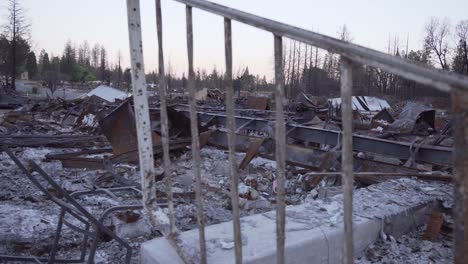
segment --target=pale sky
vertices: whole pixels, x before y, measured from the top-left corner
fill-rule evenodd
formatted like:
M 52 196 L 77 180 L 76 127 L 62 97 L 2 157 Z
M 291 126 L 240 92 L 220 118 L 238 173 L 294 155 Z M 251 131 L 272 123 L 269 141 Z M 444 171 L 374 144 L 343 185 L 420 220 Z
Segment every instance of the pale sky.
M 406 39 L 409 34 L 409 49 L 420 49 L 422 45 L 424 26 L 430 17 L 447 17 L 453 25 L 463 19 L 468 19 L 468 0 L 297 0 L 212 0 L 212 1 L 296 26 L 316 31 L 336 38 L 340 27 L 346 25 L 350 32 L 354 42 L 375 49 L 383 51 L 387 49 L 389 36 L 398 37 L 402 46 L 406 46 Z M 126 5 L 126 0 L 21 0 L 32 25 L 32 39 L 37 53 L 42 49 L 55 54 L 61 54 L 65 43 L 69 39 L 78 44 L 86 40 L 92 45 L 97 42 L 107 47 L 110 62 L 115 62 L 119 49 L 124 57 L 124 64 L 128 66 L 129 56 Z M 249 66 L 250 71 L 256 74 L 272 76 L 273 40 L 271 34 L 239 23 L 233 23 L 233 38 L 234 70 L 244 66 Z M 194 22 L 195 68 L 206 68 L 209 72 L 215 64 L 218 69 L 224 69 L 224 50 L 223 19 L 194 8 Z M 185 9 L 183 5 L 171 0 L 162 0 L 163 9 L 164 45 L 166 63 L 170 62 L 174 72 L 180 74 L 186 71 Z M 157 56 L 155 16 L 155 0 L 141 0 L 145 67 L 147 72 L 157 69 Z M 2 8 L 1 15 L 5 16 L 5 8 L 6 0 L 0 0 Z

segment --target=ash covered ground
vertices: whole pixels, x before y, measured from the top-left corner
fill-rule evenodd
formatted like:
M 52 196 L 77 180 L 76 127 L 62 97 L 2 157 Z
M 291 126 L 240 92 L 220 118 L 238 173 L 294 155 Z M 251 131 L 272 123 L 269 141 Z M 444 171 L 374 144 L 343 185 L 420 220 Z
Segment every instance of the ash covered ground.
M 60 209 L 35 187 L 7 155 L 3 152 L 0 156 L 1 179 L 0 184 L 0 238 L 0 254 L 46 256 L 51 246 Z M 230 194 L 230 166 L 227 151 L 207 147 L 201 150 L 202 166 L 203 195 L 205 208 L 205 216 L 207 225 L 230 221 L 232 217 Z M 69 193 L 91 189 L 95 186 L 110 188 L 119 185 L 108 171 L 63 168 L 60 161 L 44 161 L 44 155 L 52 153 L 63 153 L 64 149 L 44 148 L 13 148 L 13 152 L 23 161 L 34 160 L 58 183 Z M 275 193 L 273 189 L 275 181 L 275 162 L 257 157 L 240 176 L 241 180 L 239 188 L 241 211 L 242 216 L 266 212 L 275 209 Z M 191 154 L 188 152 L 173 159 L 173 191 L 176 205 L 175 212 L 177 227 L 182 231 L 193 229 L 197 227 L 195 199 L 195 183 Z M 134 222 L 128 223 L 113 215 L 106 220 L 105 224 L 129 242 L 133 248 L 133 263 L 139 263 L 138 251 L 141 243 L 160 235 L 158 231 L 153 231 L 143 212 L 135 212 L 138 219 Z M 141 204 L 141 198 L 137 195 L 126 194 L 120 201 L 103 194 L 85 196 L 78 200 L 87 209 L 97 216 L 109 207 L 121 204 Z M 118 263 L 122 261 L 125 252 L 118 243 L 103 236 L 96 255 L 96 263 Z M 70 258 L 79 257 L 82 235 L 64 226 L 59 253 L 59 257 Z M 317 190 L 311 193 L 303 190 L 303 184 L 291 172 L 287 185 L 287 204 L 299 204 L 312 195 L 317 196 Z M 136 166 L 121 164 L 116 166 L 115 171 L 128 182 L 139 184 L 140 176 Z M 166 186 L 164 180 L 158 183 L 157 189 L 161 204 L 166 202 Z M 243 154 L 237 154 L 238 161 L 242 160 Z M 71 222 L 76 221 L 72 218 L 67 219 Z M 66 153 L 74 150 L 67 148 Z
M 45 197 L 26 177 L 3 152 L 0 156 L 0 165 L 2 181 L 0 181 L 0 238 L 0 254 L 46 256 L 52 243 L 59 212 L 59 208 Z M 367 249 L 363 255 L 356 259 L 356 263 L 446 263 L 452 261 L 451 236 L 443 232 L 435 242 L 421 240 L 422 229 L 396 239 L 389 237 L 382 238 Z M 207 225 L 215 224 L 231 220 L 230 183 L 228 152 L 208 147 L 201 150 L 205 214 Z M 240 174 L 241 182 L 239 187 L 241 210 L 242 216 L 270 211 L 275 208 L 275 162 L 261 158 L 255 158 L 246 170 Z M 47 162 L 42 159 L 48 153 L 64 152 L 63 150 L 50 148 L 15 148 L 14 153 L 22 160 L 33 159 L 67 191 L 72 192 L 89 189 L 97 185 L 101 187 L 113 187 L 117 184 L 107 171 L 63 168 L 59 161 Z M 188 152 L 173 159 L 173 189 L 176 205 L 176 213 L 177 226 L 183 231 L 197 228 L 195 197 L 195 183 L 191 156 Z M 161 235 L 153 229 L 140 210 L 132 214 L 137 219 L 129 222 L 114 214 L 104 223 L 131 244 L 133 250 L 132 263 L 139 263 L 139 246 L 146 241 Z M 293 205 L 313 200 L 325 192 L 330 193 L 326 186 L 321 185 L 310 191 L 303 190 L 304 185 L 300 177 L 289 172 L 287 184 L 287 203 Z M 93 214 L 98 215 L 107 208 L 121 203 L 130 204 L 137 204 L 141 201 L 139 197 L 126 195 L 120 201 L 104 195 L 83 196 L 79 201 Z M 103 237 L 96 254 L 96 263 L 121 263 L 125 252 L 119 244 L 107 237 Z M 79 256 L 82 239 L 81 235 L 65 227 L 62 236 L 59 256 L 65 258 L 75 258 Z M 115 170 L 126 180 L 137 183 L 141 180 L 135 165 L 118 165 Z M 166 187 L 163 179 L 157 186 L 161 204 L 165 202 Z M 237 160 L 241 159 L 243 155 L 238 153 Z

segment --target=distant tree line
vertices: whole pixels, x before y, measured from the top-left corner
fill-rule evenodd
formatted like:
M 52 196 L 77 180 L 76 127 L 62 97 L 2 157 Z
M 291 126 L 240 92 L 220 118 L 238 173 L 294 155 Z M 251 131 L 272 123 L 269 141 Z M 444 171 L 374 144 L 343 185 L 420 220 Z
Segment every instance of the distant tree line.
M 96 43 L 92 48 L 86 40 L 78 46 L 74 44 L 69 40 L 65 45 L 62 55 L 58 56 L 50 55 L 44 50 L 41 51 L 38 61 L 38 74 L 37 78 L 45 81 L 52 92 L 56 89 L 57 85 L 62 82 L 67 82 L 84 85 L 90 82 L 96 81 L 122 89 L 128 89 L 130 82 L 130 69 L 123 70 L 121 66 L 121 56 L 120 51 L 117 56 L 117 65 L 112 65 L 109 61 L 108 54 L 104 46 Z
M 116 56 L 115 63 L 111 63 L 106 48 L 98 43 L 91 45 L 86 41 L 78 45 L 68 40 L 61 55 L 55 55 L 42 50 L 37 58 L 32 50 L 30 42 L 30 25 L 25 17 L 25 13 L 18 0 L 7 0 L 8 11 L 6 24 L 2 26 L 3 31 L 0 35 L 0 83 L 4 90 L 15 90 L 15 79 L 24 71 L 28 72 L 29 78 L 43 81 L 53 93 L 59 84 L 67 82 L 72 84 L 85 85 L 95 81 L 129 91 L 131 86 L 131 72 L 129 68 L 122 68 L 121 62 L 122 58 L 120 51 Z M 405 46 L 398 38 L 388 40 L 387 53 L 427 67 L 435 67 L 461 74 L 468 75 L 468 20 L 459 21 L 453 28 L 447 19 L 431 18 L 426 24 L 423 44 L 419 50 L 408 50 L 408 39 Z M 285 41 L 283 56 L 285 83 L 285 93 L 287 97 L 294 98 L 302 92 L 319 96 L 338 96 L 340 80 L 340 60 L 338 55 L 295 41 Z M 391 95 L 409 98 L 420 96 L 443 95 L 436 91 L 376 68 L 360 65 L 354 65 L 353 77 L 354 93 L 362 95 Z M 233 84 L 235 91 L 274 91 L 273 80 L 267 80 L 266 76 L 253 75 L 247 66 L 237 70 L 233 77 Z M 195 71 L 196 88 L 215 88 L 224 89 L 224 73 L 214 68 L 209 72 L 201 68 Z M 166 68 L 168 90 L 172 92 L 185 92 L 188 81 L 186 75 L 177 76 L 169 62 Z M 344 25 L 339 32 L 339 38 L 344 41 L 353 42 L 348 29 Z M 154 71 L 147 74 L 148 85 L 153 89 L 158 83 L 158 76 Z
M 30 25 L 25 15 L 25 11 L 21 5 L 19 0 L 8 0 L 6 5 L 8 10 L 5 24 L 1 26 L 2 30 L 0 34 L 0 88 L 7 91 L 11 91 L 15 90 L 15 80 L 24 72 L 28 72 L 28 78 L 43 81 L 53 93 L 61 83 L 68 82 L 76 84 L 83 84 L 95 81 L 99 81 L 103 83 L 112 84 L 117 87 L 127 89 L 130 84 L 130 69 L 123 70 L 121 66 L 121 56 L 120 51 L 117 57 L 117 64 L 113 65 L 109 63 L 107 50 L 103 46 L 96 44 L 92 47 L 85 40 L 81 45 L 77 46 L 69 40 L 65 45 L 62 55 L 54 55 L 42 50 L 37 58 L 31 47 L 30 32 Z
M 397 57 L 401 57 L 423 66 L 440 68 L 468 76 L 468 20 L 460 21 L 453 29 L 447 19 L 431 18 L 426 25 L 424 41 L 421 50 L 408 50 L 408 43 L 401 45 L 398 38 L 389 41 L 387 53 Z M 340 82 L 340 60 L 338 55 L 315 48 L 295 41 L 291 41 L 285 45 L 283 55 L 285 86 L 285 92 L 288 97 L 293 98 L 302 92 L 320 96 L 339 96 Z M 353 72 L 353 86 L 355 94 L 366 95 L 392 95 L 407 98 L 413 98 L 419 96 L 444 96 L 446 95 L 437 91 L 387 72 L 377 68 L 359 65 L 354 65 Z M 340 31 L 339 39 L 349 42 L 353 42 L 345 25 Z
M 468 20 L 459 21 L 452 29 L 447 19 L 432 18 L 426 23 L 424 40 L 419 50 L 408 50 L 408 37 L 404 44 L 396 37 L 388 40 L 387 53 L 393 56 L 404 58 L 424 67 L 433 67 L 451 71 L 468 76 Z M 290 40 L 285 42 L 283 54 L 283 59 L 285 82 L 285 93 L 288 98 L 294 99 L 302 92 L 318 96 L 340 96 L 340 59 L 338 55 L 297 41 Z M 390 95 L 408 99 L 423 96 L 446 96 L 446 94 L 417 83 L 405 79 L 377 68 L 355 64 L 353 68 L 353 84 L 354 94 L 363 95 Z M 265 76 L 252 75 L 247 66 L 235 72 L 233 83 L 235 91 L 273 91 L 273 80 L 267 80 Z M 210 73 L 199 69 L 195 71 L 197 88 L 215 88 L 224 89 L 224 75 L 214 67 Z M 184 73 L 181 77 L 175 77 L 171 64 L 166 66 L 166 75 L 169 91 L 180 91 L 186 88 L 187 80 Z M 353 42 L 349 31 L 344 25 L 339 32 L 339 38 L 344 41 Z M 153 72 L 147 76 L 151 82 L 158 83 L 157 74 Z
M 251 74 L 248 67 L 240 68 L 233 75 L 233 84 L 234 90 L 238 92 L 241 91 L 255 92 L 270 91 L 274 88 L 272 82 L 267 80 L 266 76 L 255 75 Z M 195 70 L 195 87 L 198 89 L 208 88 L 209 89 L 219 89 L 224 92 L 225 88 L 225 77 L 223 72 L 218 71 L 216 67 L 214 67 L 210 73 L 203 69 L 199 69 Z M 184 73 L 179 77 L 174 74 L 170 62 L 166 68 L 166 78 L 168 91 L 173 92 L 185 92 L 187 88 L 187 84 L 188 80 Z M 150 83 L 158 84 L 159 80 L 157 73 L 153 72 L 147 75 L 147 82 Z

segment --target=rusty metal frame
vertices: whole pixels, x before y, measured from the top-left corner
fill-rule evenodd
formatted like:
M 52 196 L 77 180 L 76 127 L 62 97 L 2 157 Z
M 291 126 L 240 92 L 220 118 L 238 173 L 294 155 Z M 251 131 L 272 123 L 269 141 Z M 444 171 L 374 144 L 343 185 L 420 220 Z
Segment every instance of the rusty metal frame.
M 427 85 L 444 92 L 451 92 L 468 99 L 468 78 L 460 75 L 413 64 L 407 60 L 296 27 L 203 0 L 172 0 L 182 3 L 190 10 L 197 8 L 223 17 L 225 22 L 226 76 L 228 80 L 232 80 L 232 64 L 231 21 L 237 21 L 272 33 L 274 37 L 276 96 L 276 149 L 278 190 L 277 227 L 277 263 L 284 263 L 285 247 L 285 221 L 284 194 L 285 144 L 286 136 L 282 101 L 284 97 L 284 83 L 282 59 L 282 39 L 285 37 L 315 46 L 339 54 L 341 58 L 341 91 L 343 100 L 342 111 L 343 119 L 351 115 L 352 77 L 352 64 L 357 63 L 375 67 L 421 84 Z M 150 214 L 157 205 L 150 191 L 154 186 L 154 180 L 151 146 L 145 138 L 145 135 L 149 137 L 149 120 L 143 112 L 148 111 L 142 56 L 139 0 L 127 0 L 129 19 L 130 50 L 132 57 L 133 88 L 136 101 L 137 131 L 138 131 L 144 202 Z M 459 155 L 455 157 L 455 177 L 457 181 L 455 193 L 459 195 L 455 207 L 462 211 L 455 214 L 455 263 L 468 263 L 468 236 L 460 222 L 468 222 L 468 201 L 466 167 L 468 156 L 466 152 L 467 143 L 465 139 L 468 134 L 464 128 L 466 113 L 460 101 L 455 100 L 454 113 L 462 122 L 455 124 L 455 133 L 458 137 L 454 152 Z M 350 120 L 343 122 L 343 133 L 337 134 L 341 137 L 343 144 L 342 155 L 344 199 L 344 232 L 343 263 L 353 263 L 352 209 L 353 159 L 353 138 Z M 164 167 L 167 179 L 169 198 L 170 226 L 171 233 L 175 233 L 173 210 L 167 125 L 167 117 L 165 95 L 166 90 L 162 41 L 161 0 L 156 0 L 156 12 L 159 49 L 159 65 L 160 81 L 159 94 L 161 102 L 161 112 Z M 234 233 L 236 249 L 236 263 L 242 263 L 240 229 L 236 226 L 237 218 L 236 208 L 237 170 L 234 166 L 233 147 L 235 140 L 235 125 L 234 110 L 231 104 L 233 93 L 227 95 L 227 121 L 230 155 L 233 193 Z M 228 92 L 232 87 L 232 83 L 227 82 Z M 190 110 L 192 117 L 195 110 L 192 106 Z
M 21 256 L 10 256 L 0 255 L 0 260 L 31 262 L 44 263 L 42 262 L 53 263 L 84 263 L 87 255 L 87 259 L 86 263 L 94 263 L 94 258 L 97 247 L 100 242 L 98 236 L 101 234 L 105 234 L 111 237 L 127 251 L 123 263 L 131 263 L 132 250 L 131 246 L 103 224 L 104 219 L 112 212 L 124 210 L 138 210 L 144 207 L 141 205 L 125 205 L 110 207 L 101 215 L 99 219 L 95 217 L 74 198 L 82 195 L 100 193 L 104 193 L 111 196 L 115 196 L 111 191 L 124 191 L 129 190 L 141 194 L 139 190 L 133 187 L 125 187 L 110 189 L 100 189 L 69 194 L 50 176 L 38 165 L 32 161 L 28 162 L 32 171 L 37 172 L 39 176 L 36 178 L 14 154 L 11 150 L 4 146 L 0 145 L 0 152 L 5 152 L 36 187 L 61 209 L 58 221 L 53 244 L 48 258 L 29 257 Z M 63 225 L 65 225 L 71 229 L 83 234 L 83 242 L 81 246 L 79 259 L 60 259 L 56 258 L 60 238 Z M 84 225 L 84 229 L 72 224 L 65 220 L 66 213 L 73 217 Z M 89 253 L 86 255 L 88 240 L 90 237 L 94 239 Z M 45 183 L 58 193 L 60 195 L 55 195 L 46 187 Z M 89 231 L 92 227 L 96 231 Z
M 361 135 L 353 134 L 353 151 L 374 153 L 380 155 L 393 157 L 405 160 L 411 157 L 411 143 L 383 139 Z M 286 123 L 287 137 L 291 139 L 333 146 L 338 145 L 341 139 L 342 132 L 331 130 L 304 126 L 295 124 Z M 439 165 L 452 166 L 452 148 L 427 145 L 420 145 L 415 157 L 415 161 Z M 267 134 L 272 121 L 264 119 L 240 116 L 236 116 L 236 122 L 237 128 L 236 132 L 242 132 L 239 128 L 261 132 Z M 198 118 L 201 123 L 218 126 L 225 127 L 227 118 L 225 115 L 212 113 L 198 112 Z

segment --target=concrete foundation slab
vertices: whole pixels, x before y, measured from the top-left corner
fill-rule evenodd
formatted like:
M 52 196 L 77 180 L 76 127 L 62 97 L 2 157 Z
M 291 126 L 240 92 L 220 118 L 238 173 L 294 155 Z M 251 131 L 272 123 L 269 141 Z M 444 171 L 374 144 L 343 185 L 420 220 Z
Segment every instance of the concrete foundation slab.
M 383 232 L 394 236 L 398 236 L 424 223 L 428 214 L 437 209 L 441 201 L 450 202 L 451 185 L 440 183 L 431 183 L 407 179 L 400 179 L 386 182 L 355 191 L 354 196 L 354 250 L 357 255 L 378 238 Z M 297 206 L 287 206 L 286 245 L 286 263 L 341 263 L 343 243 L 343 220 L 342 196 L 339 195 L 328 199 L 311 201 Z M 276 263 L 276 236 L 275 211 L 241 218 L 241 225 L 243 237 L 243 263 Z M 228 222 L 206 227 L 207 250 L 209 263 L 235 263 L 232 235 L 232 222 Z M 158 238 L 143 244 L 141 249 L 142 263 L 183 263 L 177 256 L 176 252 L 164 238 Z M 180 234 L 185 243 L 198 246 L 198 230 L 192 230 Z

